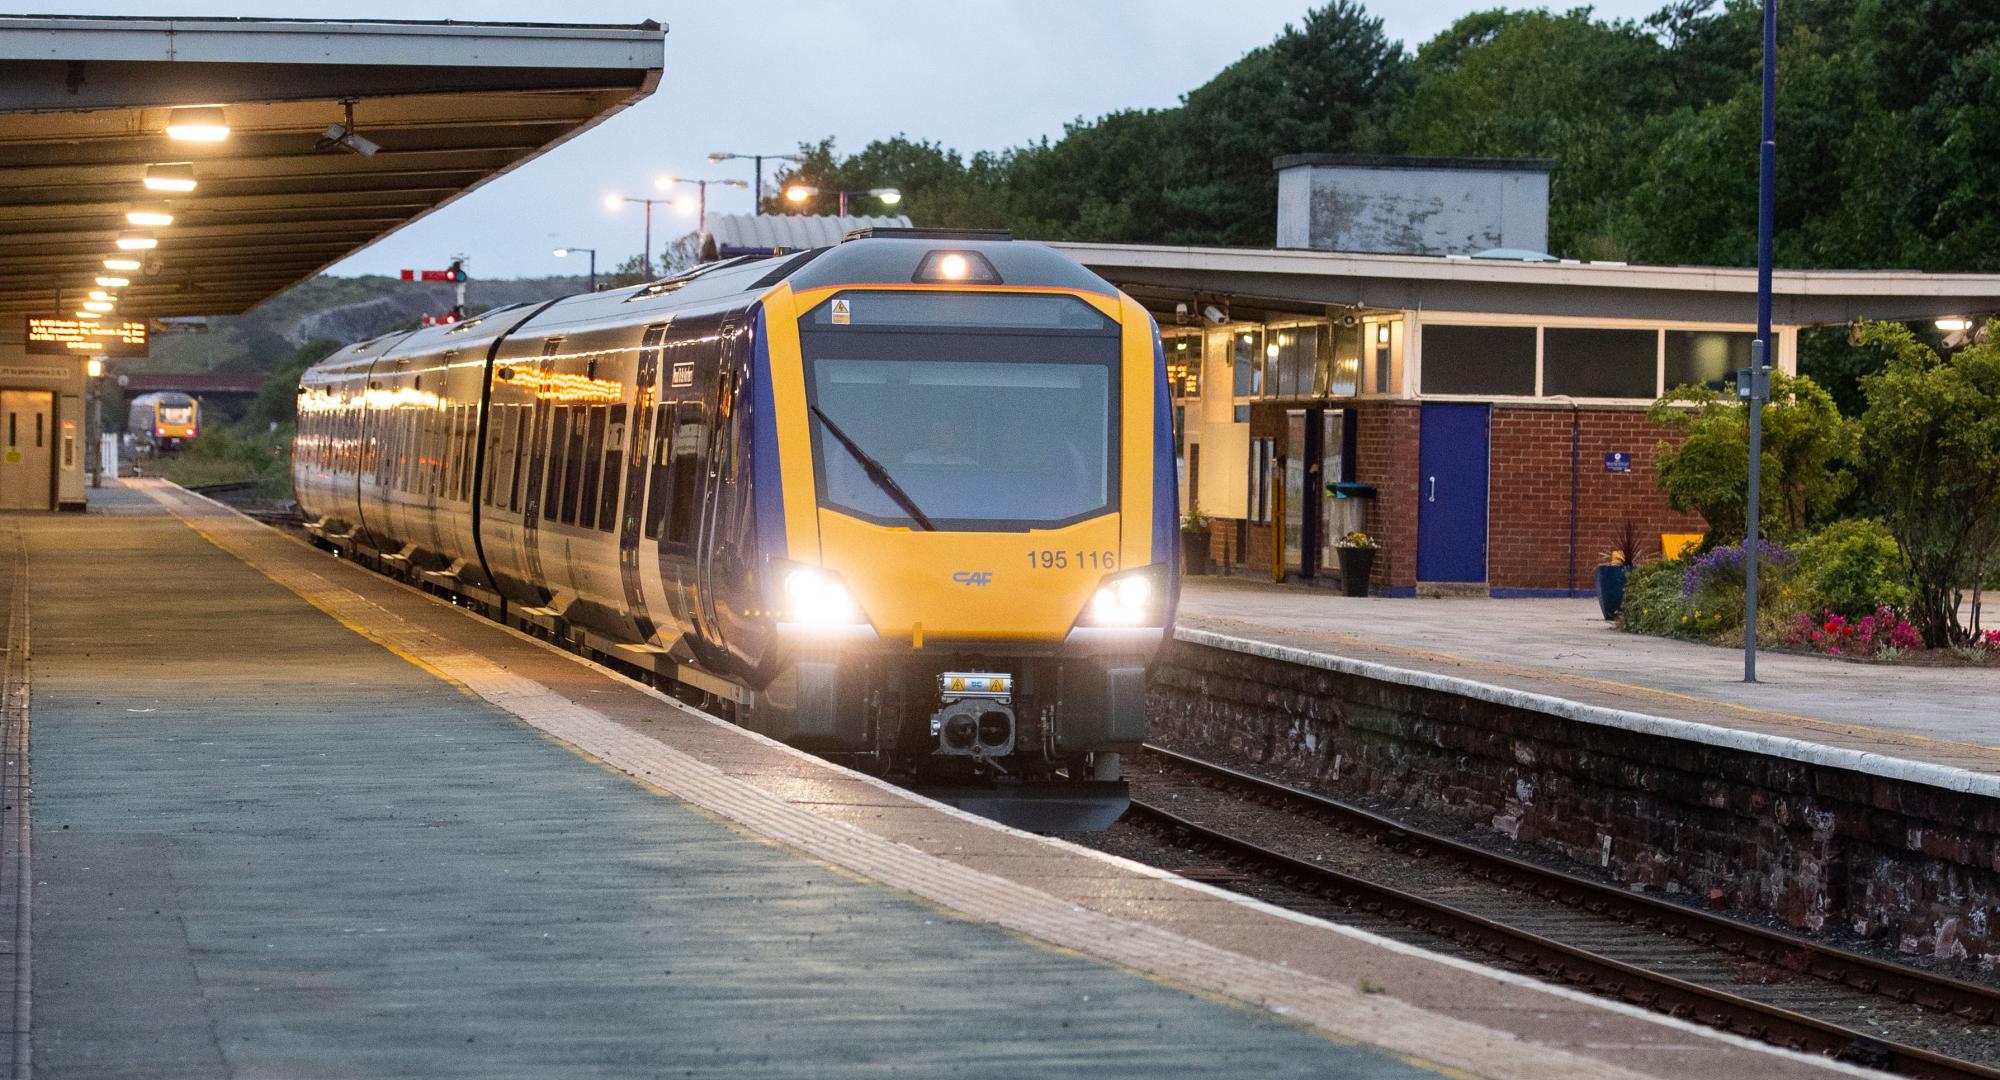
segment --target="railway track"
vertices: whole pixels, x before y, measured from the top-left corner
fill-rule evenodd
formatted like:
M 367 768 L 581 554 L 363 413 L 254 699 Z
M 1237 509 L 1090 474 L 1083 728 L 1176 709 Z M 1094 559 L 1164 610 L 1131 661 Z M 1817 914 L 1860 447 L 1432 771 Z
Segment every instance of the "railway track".
M 1199 878 L 1456 954 L 1495 960 L 1547 979 L 1771 1043 L 1913 1077 L 2000 1080 L 2000 1070 L 1956 1055 L 2000 1061 L 2000 991 L 1855 954 L 1564 873 L 1411 828 L 1362 809 L 1149 744 L 1128 776 L 1134 798 L 1125 823 L 1206 863 L 1180 868 Z

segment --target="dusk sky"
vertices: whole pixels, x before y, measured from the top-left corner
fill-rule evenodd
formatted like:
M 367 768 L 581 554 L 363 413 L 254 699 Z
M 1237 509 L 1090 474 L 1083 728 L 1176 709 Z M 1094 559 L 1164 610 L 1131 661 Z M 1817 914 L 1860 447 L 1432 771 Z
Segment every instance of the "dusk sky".
M 762 3 L 680 3 L 628 0 L 567 5 L 501 0 L 467 3 L 347 0 L 326 7 L 264 2 L 137 2 L 36 0 L 37 13 L 73 14 L 438 19 L 630 23 L 652 18 L 668 26 L 664 80 L 654 96 L 582 136 L 337 265 L 336 274 L 394 273 L 401 267 L 440 266 L 453 251 L 467 253 L 473 275 L 488 278 L 583 272 L 582 260 L 553 257 L 557 244 L 599 248 L 601 270 L 639 251 L 641 208 L 606 211 L 606 193 L 651 194 L 657 175 L 749 178 L 749 162 L 707 166 L 708 152 L 783 152 L 830 135 L 845 152 L 898 132 L 970 153 L 1059 136 L 1066 121 L 1128 107 L 1165 107 L 1305 13 L 1310 0 L 1141 0 L 1058 3 L 1051 0 L 778 0 Z M 1464 13 L 1493 5 L 1465 0 L 1403 0 L 1370 5 L 1391 35 L 1412 49 Z M 1665 0 L 1608 0 L 1594 5 L 1600 17 L 1644 17 Z M 693 217 L 657 207 L 653 242 L 693 230 Z M 748 212 L 749 192 L 710 188 L 710 212 Z

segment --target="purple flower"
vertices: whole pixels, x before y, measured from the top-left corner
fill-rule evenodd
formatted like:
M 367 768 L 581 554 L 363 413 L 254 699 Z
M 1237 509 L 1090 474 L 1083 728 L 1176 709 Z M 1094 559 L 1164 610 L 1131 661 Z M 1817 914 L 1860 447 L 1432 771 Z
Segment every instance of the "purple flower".
M 1704 586 L 1716 581 L 1725 580 L 1743 582 L 1746 557 L 1746 544 L 1716 548 L 1697 558 L 1684 572 L 1682 590 L 1684 598 L 1693 598 Z M 1772 541 L 1759 539 L 1758 552 L 1760 565 L 1788 569 L 1795 567 L 1797 558 L 1785 547 Z

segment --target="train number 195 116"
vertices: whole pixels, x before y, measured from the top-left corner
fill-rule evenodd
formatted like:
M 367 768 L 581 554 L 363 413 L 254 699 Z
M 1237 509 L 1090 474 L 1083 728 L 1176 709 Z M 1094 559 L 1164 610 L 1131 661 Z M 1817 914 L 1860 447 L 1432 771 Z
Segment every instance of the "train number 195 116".
M 1046 569 L 1066 569 L 1071 567 L 1106 571 L 1116 569 L 1116 555 L 1110 550 L 1068 549 L 1042 549 L 1028 552 L 1031 568 Z

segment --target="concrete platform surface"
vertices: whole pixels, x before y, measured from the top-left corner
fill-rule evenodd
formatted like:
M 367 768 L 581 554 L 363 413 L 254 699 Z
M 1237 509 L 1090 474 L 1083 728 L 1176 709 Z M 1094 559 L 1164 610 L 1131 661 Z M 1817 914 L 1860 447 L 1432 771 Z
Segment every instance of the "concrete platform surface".
M 1806 1077 L 1855 1072 L 1460 963 L 975 819 L 740 731 L 576 658 L 338 560 L 178 489 L 140 481 L 97 500 L 113 514 L 0 516 L 0 558 L 23 577 L 4 597 L 19 617 L 9 650 L 31 646 L 32 963 L 16 966 L 16 991 L 31 991 L 33 1068 L 41 1077 L 1176 1076 Z
M 1759 683 L 1743 683 L 1741 650 L 1619 632 L 1601 618 L 1595 599 L 1349 598 L 1324 589 L 1209 576 L 1184 580 L 1178 626 L 1544 695 L 1592 706 L 1640 713 L 2000 776 L 2000 664 L 1984 667 L 1866 663 L 1767 651 L 1759 655 Z

